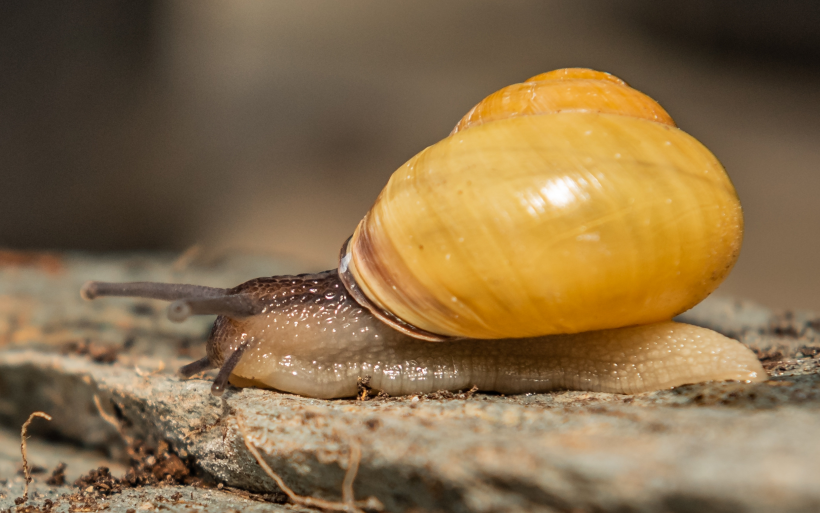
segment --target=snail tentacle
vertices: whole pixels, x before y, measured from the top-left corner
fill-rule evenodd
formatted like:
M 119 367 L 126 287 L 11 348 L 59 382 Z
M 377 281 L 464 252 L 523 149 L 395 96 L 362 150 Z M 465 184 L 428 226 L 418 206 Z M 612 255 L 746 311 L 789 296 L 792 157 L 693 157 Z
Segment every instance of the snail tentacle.
M 174 322 L 182 322 L 192 315 L 221 315 L 237 319 L 252 316 L 263 312 L 265 306 L 246 294 L 233 294 L 202 299 L 194 298 L 186 298 L 175 301 L 168 307 L 168 319 Z
M 237 293 L 234 290 L 194 285 L 147 282 L 115 283 L 89 281 L 81 288 L 81 296 L 89 301 L 99 297 L 134 297 L 172 301 L 167 314 L 170 321 L 182 322 L 192 315 L 221 315 L 238 319 L 262 313 L 265 305 L 247 294 Z
M 196 285 L 147 282 L 111 283 L 107 282 L 90 281 L 85 283 L 81 289 L 81 296 L 87 300 L 92 300 L 98 297 L 134 297 L 172 301 L 183 299 L 213 298 L 227 294 L 229 289 L 218 288 Z
M 196 361 L 195 361 L 180 368 L 178 372 L 179 377 L 184 378 L 189 378 L 195 374 L 215 368 L 209 357 L 205 357 Z
M 252 346 L 255 339 L 250 338 L 243 341 L 239 346 L 221 366 L 218 374 L 214 380 L 211 389 L 212 396 L 221 396 L 224 392 L 228 384 L 231 375 L 242 358 L 243 354 Z

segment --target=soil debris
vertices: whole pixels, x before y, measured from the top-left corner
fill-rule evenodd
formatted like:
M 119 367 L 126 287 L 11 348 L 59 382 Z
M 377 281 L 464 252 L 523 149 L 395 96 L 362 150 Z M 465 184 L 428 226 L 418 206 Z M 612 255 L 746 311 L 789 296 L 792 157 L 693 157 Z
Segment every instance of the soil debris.
M 289 498 L 284 492 L 262 493 L 255 493 L 239 488 L 228 486 L 223 486 L 221 489 L 234 495 L 250 500 L 261 502 L 266 502 L 276 504 L 284 504 L 288 503 Z
M 100 494 L 107 495 L 121 492 L 124 488 L 123 481 L 116 478 L 111 475 L 109 468 L 103 466 L 90 471 L 76 480 L 74 486 L 87 493 L 96 492 Z
M 418 395 L 420 400 L 449 400 L 453 399 L 462 400 L 466 400 L 471 399 L 474 394 L 479 390 L 477 386 L 472 386 L 469 390 L 465 391 L 460 390 L 456 392 L 445 391 L 441 390 L 436 392 Z
M 748 336 L 744 339 L 744 343 L 754 351 L 763 364 L 772 363 L 797 359 L 810 358 L 820 355 L 820 340 L 815 340 L 803 338 L 781 337 Z
M 52 253 L 6 250 L 0 250 L 0 267 L 35 267 L 40 269 L 49 274 L 59 274 L 63 269 L 63 263 L 60 256 Z
M 67 464 L 60 462 L 53 471 L 50 477 L 46 480 L 46 484 L 52 486 L 61 486 L 65 485 L 66 480 L 65 471 L 67 467 Z
M 61 354 L 66 355 L 73 354 L 90 357 L 92 361 L 99 363 L 114 364 L 117 360 L 120 349 L 116 346 L 100 344 L 92 342 L 88 339 L 78 341 L 72 341 L 65 343 L 61 349 Z
M 155 449 L 141 442 L 137 442 L 128 448 L 131 464 L 124 477 L 120 479 L 112 475 L 109 468 L 103 466 L 90 471 L 76 480 L 73 484 L 76 489 L 74 493 L 64 495 L 57 501 L 46 500 L 41 507 L 27 506 L 20 508 L 27 501 L 22 497 L 16 501 L 17 506 L 15 513 L 27 512 L 32 513 L 51 512 L 54 507 L 64 501 L 70 504 L 70 512 L 94 512 L 109 509 L 107 501 L 109 497 L 130 488 L 139 488 L 145 486 L 168 485 L 202 485 L 201 479 L 192 476 L 189 468 L 177 455 L 170 451 L 170 446 L 165 442 L 161 442 Z M 65 464 L 59 464 L 46 484 L 57 486 L 65 484 Z M 173 502 L 178 502 L 183 496 L 177 492 L 169 499 Z
M 357 377 L 357 400 L 362 401 L 367 401 L 372 392 L 372 388 L 370 386 L 371 376 L 367 376 L 363 377 Z
M 475 386 L 465 392 L 461 390 L 454 392 L 443 390 L 425 394 L 420 393 L 403 396 L 392 397 L 388 394 L 382 391 L 377 391 L 370 386 L 371 376 L 357 377 L 357 392 L 356 401 L 367 401 L 371 400 L 384 401 L 403 401 L 408 397 L 412 397 L 414 401 L 423 400 L 433 400 L 470 399 L 479 389 Z
M 168 442 L 160 442 L 157 447 L 153 448 L 142 442 L 138 441 L 127 448 L 130 458 L 130 466 L 123 479 L 114 478 L 107 467 L 100 467 L 96 470 L 92 470 L 75 481 L 74 486 L 89 492 L 96 492 L 106 495 L 120 492 L 125 488 L 164 484 L 201 484 L 201 479 L 194 477 L 185 462 L 171 451 Z
M 53 509 L 56 504 L 52 500 L 46 499 L 41 507 L 33 505 L 26 505 L 18 504 L 16 508 L 8 508 L 1 513 L 52 513 Z
M 461 390 L 454 392 L 444 390 L 440 390 L 435 392 L 422 394 L 423 393 L 411 394 L 404 396 L 391 396 L 384 392 L 379 392 L 375 395 L 372 390 L 368 388 L 368 395 L 363 395 L 361 387 L 357 401 L 365 401 L 369 400 L 393 402 L 405 402 L 409 397 L 412 403 L 427 400 L 434 401 L 457 400 L 467 400 L 472 398 L 474 394 L 479 391 L 478 387 L 474 386 L 467 391 Z
M 170 445 L 163 440 L 155 450 L 138 441 L 134 446 L 128 448 L 132 459 L 132 464 L 124 478 L 131 486 L 154 485 L 162 483 L 169 484 L 200 484 L 201 480 L 193 476 L 190 470 L 180 457 L 170 451 Z

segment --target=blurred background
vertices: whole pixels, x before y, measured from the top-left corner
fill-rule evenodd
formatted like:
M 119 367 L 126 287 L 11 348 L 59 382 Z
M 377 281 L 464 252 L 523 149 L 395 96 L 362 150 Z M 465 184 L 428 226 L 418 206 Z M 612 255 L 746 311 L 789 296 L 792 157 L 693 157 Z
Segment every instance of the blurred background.
M 154 250 L 183 251 L 195 245 L 206 253 L 249 251 L 279 254 L 292 265 L 291 273 L 334 268 L 339 249 L 395 169 L 420 150 L 444 137 L 469 108 L 494 90 L 559 67 L 589 67 L 610 71 L 661 102 L 683 129 L 697 137 L 721 159 L 735 183 L 746 212 L 747 234 L 738 266 L 719 292 L 750 298 L 770 306 L 820 309 L 820 168 L 820 3 L 810 0 L 567 1 L 277 1 L 11 2 L 0 3 L 0 246 L 16 249 L 111 251 Z

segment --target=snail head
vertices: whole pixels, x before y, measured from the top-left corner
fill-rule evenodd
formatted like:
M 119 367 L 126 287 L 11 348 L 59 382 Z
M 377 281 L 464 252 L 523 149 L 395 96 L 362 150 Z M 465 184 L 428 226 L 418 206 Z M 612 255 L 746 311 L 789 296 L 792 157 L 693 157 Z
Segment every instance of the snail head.
M 212 386 L 212 394 L 221 395 L 227 385 L 229 377 L 245 352 L 251 347 L 253 339 L 237 336 L 237 330 L 241 330 L 241 322 L 248 317 L 262 313 L 266 306 L 252 290 L 242 286 L 226 289 L 194 285 L 145 282 L 113 283 L 90 281 L 81 288 L 81 296 L 88 301 L 100 297 L 133 297 L 162 300 L 171 302 L 167 310 L 167 317 L 174 322 L 182 322 L 192 315 L 219 315 L 209 338 L 206 357 L 180 368 L 179 373 L 181 377 L 189 377 L 204 371 L 216 368 L 221 369 Z

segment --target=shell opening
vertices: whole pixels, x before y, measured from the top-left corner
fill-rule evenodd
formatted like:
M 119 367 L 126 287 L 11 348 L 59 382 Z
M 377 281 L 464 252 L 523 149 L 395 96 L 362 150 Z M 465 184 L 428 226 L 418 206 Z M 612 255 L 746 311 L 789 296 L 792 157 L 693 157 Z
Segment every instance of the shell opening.
M 368 310 L 378 319 L 394 329 L 400 332 L 417 339 L 433 342 L 442 342 L 456 339 L 457 338 L 431 332 L 417 327 L 403 320 L 372 300 L 363 291 L 356 278 L 357 274 L 355 264 L 350 251 L 351 236 L 344 242 L 340 255 L 340 261 L 338 269 L 340 279 L 348 292 L 355 301 Z

